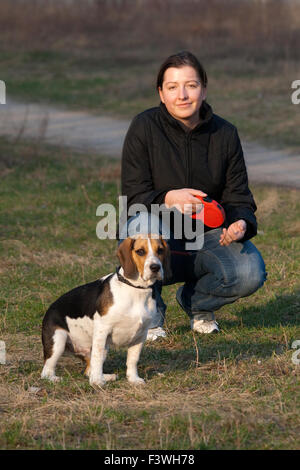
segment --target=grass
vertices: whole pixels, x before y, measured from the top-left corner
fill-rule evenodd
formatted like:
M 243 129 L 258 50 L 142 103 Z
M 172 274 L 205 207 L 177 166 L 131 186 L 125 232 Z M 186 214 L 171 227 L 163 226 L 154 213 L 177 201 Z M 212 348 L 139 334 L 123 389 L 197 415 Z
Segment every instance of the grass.
M 147 380 L 146 387 L 130 387 L 125 378 L 126 350 L 112 350 L 106 362 L 106 372 L 117 372 L 119 380 L 98 391 L 91 388 L 82 373 L 82 362 L 71 356 L 64 356 L 58 366 L 58 374 L 63 377 L 62 383 L 52 384 L 39 379 L 43 361 L 40 335 L 42 317 L 49 304 L 61 294 L 77 285 L 93 280 L 114 270 L 117 260 L 115 256 L 116 242 L 112 240 L 98 240 L 95 233 L 97 221 L 96 210 L 98 204 L 105 202 L 116 204 L 119 191 L 119 162 L 111 163 L 95 154 L 72 154 L 63 148 L 46 146 L 41 142 L 17 142 L 13 145 L 2 138 L 0 142 L 1 203 L 0 222 L 0 248 L 1 294 L 0 339 L 6 341 L 7 365 L 0 365 L 0 449 L 299 449 L 299 366 L 292 363 L 292 342 L 300 338 L 299 317 L 300 301 L 299 278 L 299 191 L 261 186 L 252 187 L 258 207 L 259 234 L 254 241 L 266 260 L 269 281 L 256 294 L 221 309 L 216 315 L 221 327 L 221 334 L 212 336 L 197 336 L 190 330 L 188 320 L 175 301 L 176 285 L 163 288 L 163 296 L 168 306 L 166 327 L 168 336 L 144 346 L 139 365 L 139 374 Z

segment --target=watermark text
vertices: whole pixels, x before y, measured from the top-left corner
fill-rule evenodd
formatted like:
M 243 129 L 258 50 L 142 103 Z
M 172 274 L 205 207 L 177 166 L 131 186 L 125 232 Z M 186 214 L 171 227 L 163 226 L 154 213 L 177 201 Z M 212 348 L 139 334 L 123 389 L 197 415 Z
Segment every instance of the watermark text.
M 201 203 L 197 204 L 196 207 L 189 204 L 184 205 L 183 211 L 180 207 L 167 208 L 164 204 L 152 204 L 150 210 L 143 204 L 132 204 L 128 209 L 126 196 L 119 196 L 119 206 L 118 211 L 112 204 L 106 203 L 99 205 L 96 211 L 96 215 L 102 217 L 96 227 L 96 234 L 99 239 L 117 239 L 117 229 L 119 226 L 119 239 L 122 240 L 128 237 L 134 237 L 138 235 L 150 234 L 154 238 L 161 236 L 166 239 L 172 238 L 186 241 L 185 246 L 186 250 L 199 250 L 203 247 L 204 237 L 204 224 L 202 219 L 192 219 L 191 216 L 194 212 L 200 212 L 205 209 Z M 119 214 L 119 219 L 117 222 L 117 211 Z
M 294 342 L 293 340 L 292 346 L 291 344 L 292 349 L 296 349 L 296 350 L 292 355 L 292 360 L 293 364 L 298 365 L 300 364 L 300 340 L 295 340 Z
M 292 82 L 291 87 L 292 88 L 296 90 L 292 93 L 291 98 L 292 103 L 296 105 L 300 103 L 300 80 L 296 80 Z
M 6 346 L 4 341 L 0 341 L 0 364 L 5 365 L 6 363 Z
M 0 80 L 0 104 L 6 104 L 6 86 L 4 81 Z

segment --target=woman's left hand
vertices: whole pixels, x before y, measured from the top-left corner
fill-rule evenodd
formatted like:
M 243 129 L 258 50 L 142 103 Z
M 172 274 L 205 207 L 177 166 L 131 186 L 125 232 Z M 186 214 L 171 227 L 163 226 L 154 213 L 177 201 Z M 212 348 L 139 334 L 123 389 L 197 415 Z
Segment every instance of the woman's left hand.
M 242 219 L 236 222 L 232 223 L 228 228 L 224 228 L 219 241 L 220 245 L 224 246 L 228 246 L 231 242 L 237 241 L 243 238 L 245 234 L 247 226 L 246 221 Z

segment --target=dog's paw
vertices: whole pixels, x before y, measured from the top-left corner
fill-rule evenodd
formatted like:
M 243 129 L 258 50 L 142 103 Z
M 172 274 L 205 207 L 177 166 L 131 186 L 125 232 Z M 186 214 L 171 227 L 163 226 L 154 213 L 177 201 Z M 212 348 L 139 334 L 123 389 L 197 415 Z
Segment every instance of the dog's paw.
M 94 388 L 101 388 L 105 385 L 106 381 L 104 377 L 100 378 L 95 378 L 90 377 L 89 384 Z
M 104 377 L 105 381 L 116 381 L 118 377 L 117 374 L 104 374 Z
M 136 386 L 145 385 L 145 380 L 139 377 L 135 377 L 133 378 L 128 378 L 129 383 L 131 383 L 131 384 Z
M 61 377 L 54 375 L 41 375 L 41 378 L 44 379 L 45 379 L 51 382 L 56 383 L 60 382 L 62 379 Z

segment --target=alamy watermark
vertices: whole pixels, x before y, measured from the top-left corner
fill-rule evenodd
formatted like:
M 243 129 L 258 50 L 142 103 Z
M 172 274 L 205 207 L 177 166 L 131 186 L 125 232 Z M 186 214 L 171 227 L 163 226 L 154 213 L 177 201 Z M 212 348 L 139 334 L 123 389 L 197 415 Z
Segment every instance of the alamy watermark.
M 119 238 L 124 239 L 128 237 L 134 237 L 138 235 L 151 233 L 154 238 L 161 235 L 166 239 L 184 239 L 186 240 L 185 247 L 188 250 L 198 250 L 203 247 L 204 237 L 204 225 L 202 219 L 193 219 L 190 217 L 194 212 L 198 212 L 206 210 L 201 203 L 194 205 L 188 204 L 184 205 L 184 216 L 179 207 L 168 208 L 163 204 L 152 204 L 150 212 L 144 204 L 133 204 L 128 209 L 126 196 L 119 196 L 119 217 L 117 221 L 117 209 L 113 204 L 105 203 L 98 206 L 95 214 L 103 218 L 98 223 L 96 229 L 96 234 L 99 239 L 117 239 L 117 229 L 119 225 Z M 170 225 L 172 225 L 172 235 L 171 232 Z
M 298 365 L 300 364 L 300 340 L 295 340 L 294 342 L 293 340 L 292 346 L 291 344 L 292 349 L 296 349 L 296 350 L 292 355 L 292 360 L 293 364 Z
M 296 89 L 293 93 L 292 92 L 291 99 L 292 103 L 296 105 L 300 103 L 300 80 L 296 80 L 292 82 L 291 87 L 291 88 Z
M 5 365 L 6 363 L 6 347 L 5 342 L 1 340 L 0 343 L 0 364 Z
M 4 81 L 0 80 L 0 104 L 6 104 L 6 86 Z

